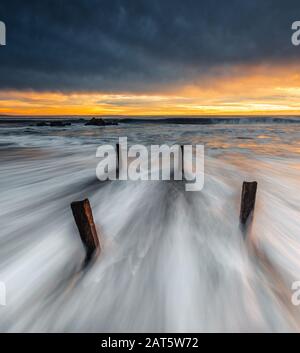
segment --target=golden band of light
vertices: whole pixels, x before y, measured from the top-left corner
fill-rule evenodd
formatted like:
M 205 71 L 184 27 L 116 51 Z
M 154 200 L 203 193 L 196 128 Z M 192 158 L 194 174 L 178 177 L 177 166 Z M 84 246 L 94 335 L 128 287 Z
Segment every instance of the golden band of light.
M 268 115 L 300 115 L 300 67 L 296 65 L 281 65 L 283 66 L 239 67 L 231 71 L 229 75 L 216 75 L 212 78 L 197 79 L 180 86 L 165 88 L 161 91 L 158 87 L 156 92 L 125 93 L 88 92 L 83 93 L 77 92 L 68 93 L 54 92 L 12 91 L 0 91 L 0 114 L 23 115 L 123 115 L 257 115 L 261 114 Z

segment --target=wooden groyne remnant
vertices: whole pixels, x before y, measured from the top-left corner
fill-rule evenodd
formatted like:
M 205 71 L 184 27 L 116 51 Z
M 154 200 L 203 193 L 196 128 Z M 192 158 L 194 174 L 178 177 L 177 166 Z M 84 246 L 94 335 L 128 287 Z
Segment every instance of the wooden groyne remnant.
M 181 151 L 181 161 L 182 175 L 183 180 L 184 178 L 184 146 L 182 145 L 180 145 Z
M 95 225 L 91 208 L 90 203 L 88 199 L 85 199 L 81 201 L 76 201 L 71 203 L 71 207 L 74 218 L 83 244 L 85 248 L 86 252 L 85 264 L 87 264 L 94 258 L 100 254 L 101 248 Z
M 116 145 L 117 164 L 116 169 L 116 177 L 119 178 L 119 176 L 121 168 L 120 152 L 120 146 L 118 142 Z
M 279 269 L 269 256 L 260 242 L 259 238 L 254 235 L 248 239 L 246 244 L 250 258 L 259 279 L 260 278 L 274 296 L 276 298 L 277 304 L 285 314 L 286 319 L 294 330 L 298 332 L 300 329 L 300 308 L 292 304 L 291 297 L 291 292 L 289 287 L 287 286 L 289 274 Z M 248 231 L 248 225 L 250 224 L 255 205 L 255 201 L 257 189 L 257 182 L 244 182 L 242 190 L 241 205 L 240 221 L 244 235 L 247 235 Z
M 246 226 L 249 217 L 252 217 L 254 210 L 256 197 L 257 187 L 257 183 L 256 181 L 250 182 L 245 182 L 247 181 L 243 182 L 241 198 L 240 219 L 240 221 L 241 225 Z
M 119 177 L 122 167 L 122 157 L 121 153 L 120 144 L 118 143 L 117 142 L 115 152 L 116 150 L 116 178 L 119 179 Z M 181 155 L 181 161 L 182 177 L 184 180 L 184 146 L 182 145 L 180 145 Z
M 72 202 L 71 207 L 74 218 L 80 235 L 81 240 L 85 248 L 86 252 L 85 264 L 90 263 L 92 259 L 98 256 L 101 251 L 101 246 L 95 225 L 92 211 L 90 203 L 88 199 L 83 199 L 85 200 Z M 254 211 L 257 188 L 257 181 L 249 182 L 243 182 L 241 198 L 240 219 L 240 223 L 245 230 L 248 222 Z M 119 144 L 117 144 L 116 149 L 118 162 L 117 169 L 119 174 L 120 162 Z M 183 148 L 181 145 L 182 159 L 182 164 L 184 159 Z

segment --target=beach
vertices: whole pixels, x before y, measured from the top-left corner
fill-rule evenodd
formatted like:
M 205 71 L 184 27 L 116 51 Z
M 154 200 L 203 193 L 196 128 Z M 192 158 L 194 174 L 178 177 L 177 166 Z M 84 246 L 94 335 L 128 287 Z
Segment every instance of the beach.
M 31 122 L 0 125 L 0 199 L 0 280 L 6 284 L 7 306 L 1 307 L 0 330 L 6 332 L 205 332 L 274 332 L 299 331 L 300 321 L 297 306 L 291 306 L 292 283 L 300 279 L 299 201 L 300 122 L 241 123 L 187 124 L 120 123 L 115 126 L 86 126 L 81 122 L 62 127 L 36 126 Z M 173 181 L 118 181 L 100 182 L 96 177 L 96 148 L 103 144 L 116 144 L 119 136 L 126 136 L 129 144 L 205 144 L 205 185 L 200 192 L 186 192 L 181 183 Z M 90 199 L 98 232 L 101 236 L 101 254 L 94 264 L 84 272 L 80 270 L 84 252 L 70 208 L 70 202 L 86 198 Z M 246 239 L 239 226 L 239 210 L 242 184 L 245 180 L 258 182 L 257 198 L 253 220 Z M 253 248 L 266 255 L 273 269 L 283 280 L 274 280 L 253 252 Z

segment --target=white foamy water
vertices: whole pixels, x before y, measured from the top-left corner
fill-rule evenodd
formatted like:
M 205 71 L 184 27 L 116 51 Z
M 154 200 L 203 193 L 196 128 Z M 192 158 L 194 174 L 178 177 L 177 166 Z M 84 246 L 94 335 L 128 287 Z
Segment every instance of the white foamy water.
M 184 331 L 259 332 L 300 331 L 299 309 L 291 304 L 292 282 L 300 279 L 300 157 L 300 124 L 246 125 L 123 125 L 101 128 L 84 126 L 80 124 L 64 128 L 32 127 L 20 125 L 12 127 L 2 125 L 0 129 L 0 280 L 6 284 L 6 306 L 0 307 L 0 331 L 19 332 L 132 332 L 177 332 Z M 95 156 L 97 147 L 104 143 L 116 143 L 119 136 L 127 136 L 129 143 L 157 144 L 168 143 L 205 144 L 205 184 L 202 192 L 186 192 L 182 182 L 147 181 L 141 182 L 98 182 L 95 172 L 98 160 Z M 98 231 L 101 235 L 102 253 L 92 267 L 80 272 L 84 251 L 71 213 L 70 202 L 87 197 L 90 199 Z M 241 187 L 244 180 L 258 180 L 258 187 L 256 207 L 252 226 L 245 239 L 239 226 L 239 211 Z

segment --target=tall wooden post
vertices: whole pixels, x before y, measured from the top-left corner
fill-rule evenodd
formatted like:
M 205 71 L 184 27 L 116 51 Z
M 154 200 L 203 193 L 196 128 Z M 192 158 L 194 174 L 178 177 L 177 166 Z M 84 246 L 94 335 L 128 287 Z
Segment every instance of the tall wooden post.
M 120 151 L 120 147 L 118 142 L 116 145 L 116 152 L 117 160 L 116 175 L 117 179 L 119 179 L 120 172 L 121 168 Z
M 182 173 L 182 179 L 184 179 L 184 147 L 183 145 L 179 146 L 181 147 L 181 162 L 182 164 L 181 163 Z
M 249 217 L 253 212 L 254 211 L 256 195 L 257 187 L 257 183 L 258 182 L 255 181 L 251 182 L 243 182 L 242 192 L 241 197 L 240 221 L 241 225 L 245 225 L 246 224 Z
M 74 218 L 78 228 L 81 239 L 86 251 L 86 258 L 85 262 L 88 263 L 94 257 L 100 254 L 101 248 L 96 229 L 94 222 L 92 211 L 89 200 L 87 199 L 81 201 L 76 201 L 71 203 L 71 207 Z

